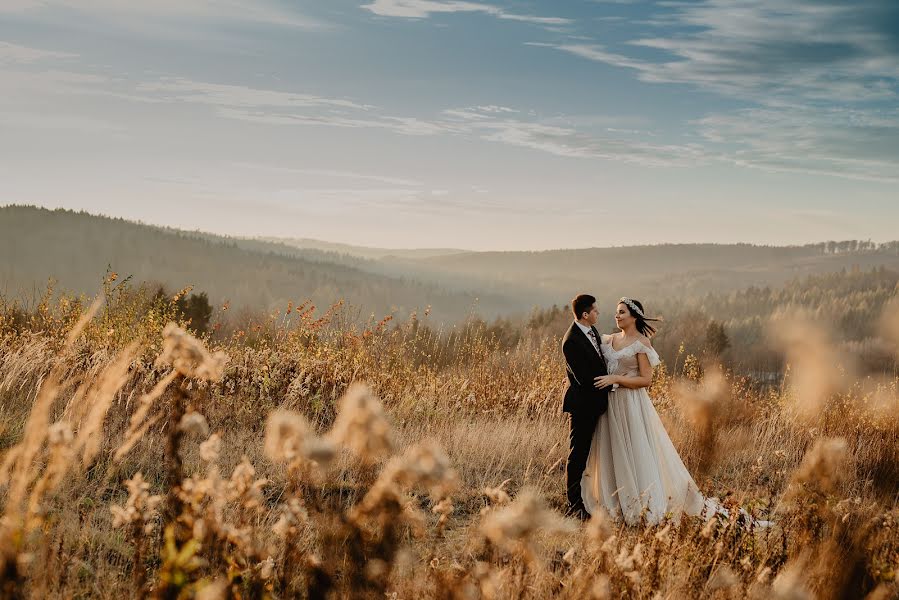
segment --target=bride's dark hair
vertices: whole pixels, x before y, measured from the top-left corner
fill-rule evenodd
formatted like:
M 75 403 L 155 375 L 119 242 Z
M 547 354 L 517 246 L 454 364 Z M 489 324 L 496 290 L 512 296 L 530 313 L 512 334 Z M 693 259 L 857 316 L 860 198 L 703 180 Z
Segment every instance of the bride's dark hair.
M 647 337 L 652 337 L 656 332 L 656 328 L 649 324 L 649 322 L 660 322 L 662 318 L 654 318 L 646 317 L 644 307 L 640 301 L 628 298 L 624 298 L 618 303 L 623 303 L 627 308 L 628 312 L 636 319 L 636 327 L 639 333 Z M 643 315 L 637 313 L 625 300 L 627 300 L 635 305 Z

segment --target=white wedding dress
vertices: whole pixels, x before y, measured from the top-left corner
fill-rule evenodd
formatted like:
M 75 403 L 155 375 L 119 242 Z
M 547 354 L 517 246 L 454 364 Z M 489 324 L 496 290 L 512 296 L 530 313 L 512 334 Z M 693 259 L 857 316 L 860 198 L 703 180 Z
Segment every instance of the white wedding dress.
M 667 515 L 677 520 L 684 513 L 692 515 L 720 513 L 727 514 L 717 501 L 703 496 L 676 451 L 651 401 L 646 388 L 634 389 L 620 387 L 609 394 L 608 410 L 601 416 L 595 431 L 581 485 L 583 501 L 588 512 L 594 515 L 601 506 L 617 521 L 623 519 L 629 526 L 638 523 L 643 515 L 648 523 L 657 524 Z M 611 335 L 601 335 L 601 346 L 609 374 L 639 376 L 637 354 L 645 354 L 653 368 L 661 362 L 655 350 L 639 341 L 616 351 L 611 344 Z

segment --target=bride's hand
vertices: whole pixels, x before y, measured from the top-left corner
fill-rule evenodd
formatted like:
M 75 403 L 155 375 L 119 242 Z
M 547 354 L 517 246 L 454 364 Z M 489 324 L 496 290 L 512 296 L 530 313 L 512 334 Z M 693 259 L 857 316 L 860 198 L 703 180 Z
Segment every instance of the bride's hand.
M 614 385 L 617 381 L 617 376 L 613 375 L 607 375 L 603 376 L 595 377 L 595 387 L 598 389 L 602 389 Z

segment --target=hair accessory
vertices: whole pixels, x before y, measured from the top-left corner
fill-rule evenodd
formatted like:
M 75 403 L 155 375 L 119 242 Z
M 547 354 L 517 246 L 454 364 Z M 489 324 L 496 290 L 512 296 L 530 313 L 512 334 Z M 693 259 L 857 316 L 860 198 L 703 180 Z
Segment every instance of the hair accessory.
M 619 301 L 628 305 L 633 312 L 642 318 L 646 318 L 644 314 L 632 300 L 626 297 L 622 297 Z

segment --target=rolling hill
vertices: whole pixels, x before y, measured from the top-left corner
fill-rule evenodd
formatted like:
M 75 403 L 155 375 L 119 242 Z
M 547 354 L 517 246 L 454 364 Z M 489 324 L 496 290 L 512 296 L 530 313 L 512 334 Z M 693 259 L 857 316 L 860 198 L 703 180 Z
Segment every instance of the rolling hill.
M 292 301 L 311 299 L 321 307 L 342 298 L 360 308 L 362 315 L 403 314 L 432 305 L 435 320 L 457 321 L 474 311 L 485 317 L 525 313 L 537 306 L 561 305 L 578 292 L 593 292 L 605 306 L 624 294 L 654 303 L 691 302 L 711 293 L 727 293 L 752 287 L 779 286 L 801 277 L 877 267 L 899 271 L 899 242 L 876 244 L 865 242 L 830 242 L 812 245 L 780 247 L 739 244 L 687 244 L 558 250 L 535 252 L 472 252 L 447 249 L 408 251 L 367 248 L 305 240 L 242 239 L 158 227 L 79 212 L 19 206 L 0 207 L 0 291 L 10 296 L 42 289 L 51 276 L 66 290 L 94 294 L 107 267 L 140 281 L 159 282 L 176 289 L 192 284 L 216 302 L 227 301 L 263 310 Z
M 438 285 L 364 271 L 349 265 L 286 255 L 262 248 L 254 251 L 241 247 L 231 238 L 182 232 L 87 213 L 18 206 L 0 207 L 0 291 L 8 296 L 28 298 L 40 293 L 51 277 L 58 282 L 57 287 L 76 293 L 95 294 L 108 266 L 122 276 L 132 276 L 134 281 L 158 282 L 176 290 L 191 284 L 198 291 L 205 291 L 214 302 L 231 301 L 233 305 L 264 309 L 309 299 L 323 307 L 343 298 L 360 309 L 363 317 L 373 313 L 378 317 L 395 311 L 399 317 L 432 304 L 435 318 L 453 320 L 465 318 L 475 304 L 490 312 L 501 311 L 506 299 L 487 296 L 476 299 L 474 295 L 446 289 Z

